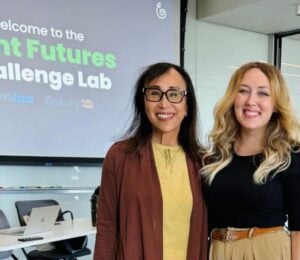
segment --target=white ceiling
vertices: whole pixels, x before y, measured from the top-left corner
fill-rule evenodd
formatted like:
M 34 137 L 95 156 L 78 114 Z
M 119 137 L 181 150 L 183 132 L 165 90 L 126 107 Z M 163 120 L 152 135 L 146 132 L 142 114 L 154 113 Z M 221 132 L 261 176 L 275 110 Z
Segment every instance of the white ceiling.
M 270 34 L 300 29 L 300 16 L 296 15 L 297 4 L 300 4 L 300 0 L 258 0 L 251 3 L 228 10 L 201 18 L 199 20 L 223 25 L 255 32 L 267 34 Z M 218 0 L 223 2 L 228 0 Z

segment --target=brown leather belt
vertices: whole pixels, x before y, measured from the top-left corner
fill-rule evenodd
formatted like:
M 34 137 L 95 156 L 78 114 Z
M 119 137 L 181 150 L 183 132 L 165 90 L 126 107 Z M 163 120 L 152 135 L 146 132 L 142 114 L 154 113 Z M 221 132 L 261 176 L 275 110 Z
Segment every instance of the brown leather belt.
M 255 227 L 247 229 L 237 230 L 239 229 L 229 228 L 213 229 L 210 236 L 212 240 L 218 240 L 224 242 L 231 242 L 242 239 L 249 238 L 264 234 L 283 230 L 283 226 L 274 226 L 276 227 L 265 228 L 261 228 Z

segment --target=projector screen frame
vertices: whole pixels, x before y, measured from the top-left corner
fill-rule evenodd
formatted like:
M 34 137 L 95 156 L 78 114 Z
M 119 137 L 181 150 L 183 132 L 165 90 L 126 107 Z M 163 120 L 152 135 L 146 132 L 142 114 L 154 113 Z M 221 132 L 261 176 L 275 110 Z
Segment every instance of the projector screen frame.
M 85 167 L 95 166 L 97 167 L 103 165 L 104 158 L 102 157 L 97 158 L 79 157 L 57 157 L 51 156 L 47 157 L 39 156 L 8 155 L 0 155 L 0 165 L 13 165 L 20 166 L 18 165 L 41 166 L 87 166 Z M 184 67 L 184 60 L 185 42 L 184 42 L 186 27 L 185 29 L 186 23 L 187 8 L 188 0 L 179 0 L 180 8 L 179 28 L 178 29 L 179 31 L 179 58 L 180 66 Z

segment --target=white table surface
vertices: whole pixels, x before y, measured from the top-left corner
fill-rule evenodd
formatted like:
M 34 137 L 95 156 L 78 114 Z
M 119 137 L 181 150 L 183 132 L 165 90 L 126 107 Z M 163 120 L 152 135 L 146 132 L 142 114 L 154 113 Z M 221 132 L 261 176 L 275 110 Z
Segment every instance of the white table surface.
M 34 235 L 30 236 L 41 236 L 45 239 L 22 242 L 18 241 L 18 238 L 24 237 L 22 236 L 12 235 L 8 235 L 0 234 L 0 251 L 5 251 L 22 248 L 57 241 L 77 237 L 94 234 L 96 234 L 96 227 L 93 227 L 90 218 L 79 218 L 72 220 L 68 220 L 60 222 L 54 226 L 52 231 L 41 233 Z

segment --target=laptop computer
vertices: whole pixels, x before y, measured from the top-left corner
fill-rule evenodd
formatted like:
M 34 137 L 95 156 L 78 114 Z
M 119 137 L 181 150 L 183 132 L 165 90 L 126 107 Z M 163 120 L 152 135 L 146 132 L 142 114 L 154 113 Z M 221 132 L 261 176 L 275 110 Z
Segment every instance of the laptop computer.
M 54 225 L 60 209 L 59 205 L 51 205 L 53 206 L 48 206 L 33 208 L 32 210 L 26 226 L 14 228 L 9 229 L 1 230 L 0 231 L 1 234 L 12 235 L 25 236 L 32 235 L 45 232 L 50 231 Z

